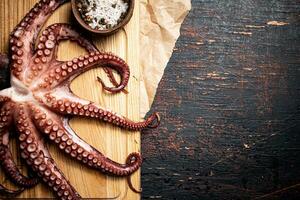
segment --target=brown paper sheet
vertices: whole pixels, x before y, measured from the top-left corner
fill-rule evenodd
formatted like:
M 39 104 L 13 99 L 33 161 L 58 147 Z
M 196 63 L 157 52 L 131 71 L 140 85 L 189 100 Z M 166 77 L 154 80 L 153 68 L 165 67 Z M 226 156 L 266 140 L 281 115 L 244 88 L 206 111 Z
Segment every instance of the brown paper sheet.
M 140 90 L 141 98 L 141 117 L 144 117 L 149 110 L 154 99 L 157 87 L 163 75 L 166 66 L 172 54 L 176 42 L 180 34 L 180 28 L 183 21 L 191 8 L 191 0 L 140 0 L 140 52 L 141 78 L 141 86 Z

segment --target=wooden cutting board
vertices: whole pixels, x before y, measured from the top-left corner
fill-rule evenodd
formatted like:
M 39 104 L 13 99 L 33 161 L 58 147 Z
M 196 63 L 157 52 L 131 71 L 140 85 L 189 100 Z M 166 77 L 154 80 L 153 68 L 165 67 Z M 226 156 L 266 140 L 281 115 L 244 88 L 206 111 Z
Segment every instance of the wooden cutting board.
M 131 77 L 127 88 L 129 94 L 122 93 L 113 95 L 105 93 L 95 79 L 99 75 L 108 84 L 110 84 L 104 72 L 100 67 L 96 69 L 88 71 L 80 76 L 73 82 L 71 86 L 74 93 L 82 97 L 93 101 L 116 112 L 137 121 L 142 119 L 139 118 L 139 81 L 140 77 L 139 64 L 139 11 L 138 6 L 136 6 L 131 20 L 128 25 L 117 33 L 109 37 L 96 37 L 86 36 L 92 39 L 99 49 L 107 51 L 111 51 L 127 61 L 130 67 L 131 73 Z M 129 189 L 125 178 L 108 177 L 71 159 L 65 154 L 61 153 L 53 143 L 48 144 L 52 156 L 66 176 L 83 198 L 95 198 L 140 199 L 139 195 L 134 193 Z M 140 152 L 140 136 L 138 132 L 129 132 L 98 121 L 87 119 L 74 118 L 71 122 L 71 125 L 80 137 L 112 159 L 123 164 L 127 156 L 131 152 Z M 38 0 L 0 0 L 0 48 L 1 52 L 8 52 L 8 48 L 9 34 L 17 24 Z M 64 22 L 76 24 L 75 20 L 72 16 L 70 2 L 61 7 L 51 16 L 46 25 L 47 26 L 56 22 Z M 87 53 L 76 44 L 69 42 L 65 42 L 60 46 L 59 55 L 60 60 L 66 60 Z M 40 183 L 39 185 L 22 193 L 19 197 L 28 198 L 39 197 L 53 197 L 52 193 L 44 183 Z M 26 166 L 20 160 L 20 154 L 14 137 L 11 147 L 17 162 L 24 173 L 26 173 Z M 133 184 L 136 188 L 140 188 L 140 172 L 136 172 L 132 177 Z M 5 178 L 3 172 L 0 172 L 1 180 L 4 185 L 14 188 Z M 139 5 L 137 0 L 136 5 Z

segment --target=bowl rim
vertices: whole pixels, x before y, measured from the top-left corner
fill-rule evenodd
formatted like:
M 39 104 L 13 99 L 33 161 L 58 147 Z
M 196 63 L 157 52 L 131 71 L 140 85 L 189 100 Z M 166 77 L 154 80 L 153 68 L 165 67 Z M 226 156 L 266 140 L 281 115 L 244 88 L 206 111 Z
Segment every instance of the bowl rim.
M 87 30 L 94 33 L 106 35 L 109 35 L 115 32 L 126 25 L 130 20 L 133 14 L 134 9 L 135 5 L 135 0 L 127 0 L 129 3 L 128 10 L 125 17 L 114 27 L 110 29 L 102 30 L 97 30 L 90 27 L 82 18 L 80 13 L 77 8 L 76 3 L 77 0 L 71 0 L 71 5 L 73 14 L 80 25 Z

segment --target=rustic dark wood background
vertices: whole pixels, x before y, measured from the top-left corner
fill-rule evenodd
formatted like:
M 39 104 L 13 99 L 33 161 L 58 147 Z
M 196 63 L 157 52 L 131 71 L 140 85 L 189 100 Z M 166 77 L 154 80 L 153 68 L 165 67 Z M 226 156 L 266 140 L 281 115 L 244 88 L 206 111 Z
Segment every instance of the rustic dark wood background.
M 183 25 L 180 38 L 160 84 L 151 112 L 158 111 L 162 114 L 162 125 L 156 130 L 145 130 L 142 137 L 142 147 L 145 160 L 142 170 L 143 199 L 296 199 L 300 199 L 300 83 L 299 79 L 300 73 L 300 0 L 192 0 L 192 10 Z

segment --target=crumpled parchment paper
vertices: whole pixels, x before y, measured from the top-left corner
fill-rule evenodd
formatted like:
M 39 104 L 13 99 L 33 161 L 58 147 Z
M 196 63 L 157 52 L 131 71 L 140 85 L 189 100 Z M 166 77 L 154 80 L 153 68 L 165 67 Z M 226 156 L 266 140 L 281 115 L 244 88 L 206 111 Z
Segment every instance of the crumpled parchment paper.
M 141 76 L 141 84 L 140 92 L 141 98 L 140 102 L 141 114 L 142 119 L 149 110 L 154 99 L 157 87 L 163 75 L 166 66 L 172 54 L 176 42 L 180 34 L 180 28 L 183 21 L 191 8 L 191 0 L 140 0 L 140 54 Z

